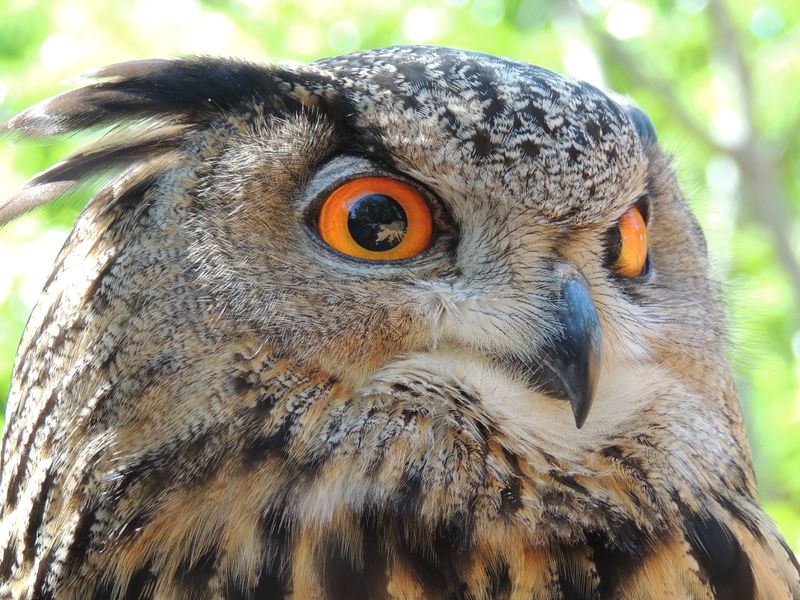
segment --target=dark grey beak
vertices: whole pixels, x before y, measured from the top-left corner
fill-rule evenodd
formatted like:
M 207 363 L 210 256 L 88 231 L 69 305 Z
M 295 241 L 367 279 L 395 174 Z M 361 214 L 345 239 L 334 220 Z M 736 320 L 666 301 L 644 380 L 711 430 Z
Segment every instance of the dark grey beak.
M 585 422 L 592 404 L 602 356 L 603 335 L 598 316 L 585 279 L 579 273 L 572 271 L 563 276 L 559 296 L 559 309 L 555 315 L 560 331 L 537 356 L 525 361 L 523 365 L 526 376 L 531 386 L 548 395 L 569 401 L 574 415 L 576 426 L 580 429 Z

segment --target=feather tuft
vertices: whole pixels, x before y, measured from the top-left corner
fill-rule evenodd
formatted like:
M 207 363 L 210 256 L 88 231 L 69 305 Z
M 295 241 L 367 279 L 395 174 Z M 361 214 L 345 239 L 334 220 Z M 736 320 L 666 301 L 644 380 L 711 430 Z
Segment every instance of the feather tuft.
M 132 168 L 170 153 L 181 147 L 191 131 L 205 129 L 213 120 L 260 99 L 264 101 L 285 90 L 291 73 L 269 66 L 261 66 L 238 60 L 203 57 L 181 59 L 152 59 L 120 63 L 98 69 L 87 76 L 92 82 L 83 87 L 68 91 L 33 106 L 0 125 L 0 133 L 17 133 L 24 137 L 50 137 L 92 128 L 114 126 L 118 128 L 112 137 L 114 141 L 101 143 L 73 155 L 29 181 L 20 191 L 0 205 L 0 225 L 24 213 L 54 200 L 87 178 L 111 170 L 127 167 Z

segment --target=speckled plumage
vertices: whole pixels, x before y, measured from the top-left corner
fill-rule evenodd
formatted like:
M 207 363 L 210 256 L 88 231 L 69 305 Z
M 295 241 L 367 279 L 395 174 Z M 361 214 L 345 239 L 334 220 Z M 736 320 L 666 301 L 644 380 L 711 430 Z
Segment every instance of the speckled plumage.
M 124 125 L 98 148 L 56 165 L 0 208 L 0 222 L 47 201 L 86 176 L 112 166 L 123 171 L 90 202 L 65 245 L 26 329 L 15 366 L 1 460 L 0 598 L 543 598 L 800 598 L 798 564 L 758 501 L 738 403 L 726 359 L 723 321 L 715 287 L 708 279 L 705 244 L 646 117 L 626 102 L 535 66 L 461 51 L 419 47 L 376 50 L 295 67 L 263 66 L 217 59 L 142 61 L 99 70 L 100 81 L 46 102 L 11 120 L 9 128 L 35 137 L 113 123 Z M 383 264 L 346 259 L 320 242 L 311 223 L 321 196 L 336 183 L 365 173 L 398 176 L 425 191 L 438 231 L 431 249 L 412 260 Z M 584 277 L 602 325 L 604 353 L 592 409 L 583 428 L 577 429 L 568 404 L 533 389 L 520 366 L 556 339 L 557 276 L 565 268 Z M 651 202 L 649 230 L 653 276 L 647 281 L 625 280 L 608 267 L 607 235 L 624 211 L 641 197 Z

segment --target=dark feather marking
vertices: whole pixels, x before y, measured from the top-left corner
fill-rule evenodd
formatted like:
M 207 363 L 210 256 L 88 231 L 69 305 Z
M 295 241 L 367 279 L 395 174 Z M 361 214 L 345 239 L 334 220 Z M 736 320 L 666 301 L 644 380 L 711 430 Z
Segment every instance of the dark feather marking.
M 547 463 L 551 466 L 561 470 L 562 466 L 554 456 L 543 449 L 537 447 L 537 449 Z
M 119 353 L 122 348 L 119 344 L 116 344 L 106 352 L 97 366 L 97 370 L 109 373 L 111 366 L 115 363 Z M 105 398 L 99 402 L 95 410 L 95 414 L 97 414 L 99 409 L 107 398 Z M 111 388 L 107 393 L 106 396 L 113 394 L 115 388 Z M 93 416 L 92 421 L 96 418 Z
M 285 592 L 282 580 L 277 577 L 274 571 L 267 569 L 262 569 L 257 583 L 255 588 L 244 587 L 243 583 L 229 578 L 225 586 L 223 596 L 226 600 L 285 600 Z
M 630 575 L 643 558 L 639 555 L 635 556 L 615 546 L 610 544 L 605 534 L 593 532 L 587 536 L 587 542 L 592 554 L 591 558 L 594 563 L 598 579 L 597 593 L 600 599 L 610 599 L 615 597 L 615 593 L 620 583 L 624 582 Z
M 19 453 L 20 460 L 16 470 L 12 476 L 5 501 L 6 509 L 13 509 L 16 505 L 18 498 L 18 494 L 23 482 L 30 456 L 30 452 L 37 434 L 41 429 L 45 420 L 51 413 L 56 402 L 58 394 L 61 389 L 60 384 L 52 391 L 44 405 L 38 414 L 28 439 Z
M 204 482 L 214 476 L 226 455 L 215 450 L 212 443 L 218 436 L 214 430 L 202 430 L 193 438 L 172 446 L 156 450 L 147 454 L 118 474 L 114 482 L 113 488 L 109 490 L 108 509 L 113 511 L 132 486 L 139 486 L 138 492 L 144 497 L 157 497 L 179 485 L 185 488 Z M 187 461 L 191 461 L 193 468 L 187 468 Z M 176 478 L 175 472 L 180 472 L 180 477 Z
M 217 547 L 212 547 L 207 549 L 198 556 L 184 556 L 176 571 L 174 579 L 176 584 L 181 590 L 183 596 L 189 598 L 200 598 L 209 594 L 208 584 L 216 569 L 219 552 Z
M 49 588 L 38 591 L 34 591 L 31 596 L 30 595 L 31 600 L 54 600 L 55 598 L 54 592 Z
M 396 490 L 394 496 L 394 507 L 401 520 L 417 518 L 422 488 L 422 471 L 421 467 L 413 468 L 408 465 L 404 471 L 400 486 Z
M 440 530 L 441 539 L 445 541 L 459 552 L 467 552 L 472 548 L 474 531 L 474 515 L 457 510 L 449 519 L 440 525 Z
M 40 346 L 30 342 L 25 348 L 15 359 L 15 364 L 20 366 L 24 365 L 25 369 L 21 375 L 21 382 L 28 382 L 30 370 L 38 362 L 33 360 L 28 361 L 29 354 L 34 351 L 41 350 Z M 32 339 L 35 340 L 43 337 L 45 329 L 53 323 L 62 301 L 63 292 L 59 291 L 50 307 L 42 320 L 41 325 Z M 26 406 L 26 402 L 21 402 L 16 405 L 13 413 L 4 415 L 7 423 L 13 423 L 18 420 L 22 410 Z M 50 375 L 49 370 L 45 369 L 40 373 L 37 383 L 39 387 L 44 387 L 45 383 L 42 378 Z M 59 269 L 57 266 L 50 275 L 48 282 L 42 290 L 47 290 L 51 282 L 55 277 Z M 27 331 L 32 315 L 29 316 L 24 329 Z M 3 443 L 3 452 L 5 455 L 5 447 L 7 436 L 4 436 Z M 20 388 L 24 389 L 25 385 Z
M 251 423 L 255 426 L 260 427 L 263 422 L 269 417 L 279 398 L 274 394 L 261 393 L 257 398 L 254 406 L 245 410 L 243 416 L 246 423 Z
M 47 584 L 47 578 L 50 573 L 51 568 L 56 558 L 54 549 L 51 547 L 39 558 L 38 571 L 35 579 L 29 591 L 33 598 L 51 598 L 53 594 L 51 586 Z
M 126 520 L 124 524 L 119 530 L 117 534 L 117 538 L 122 541 L 128 541 L 134 537 L 150 522 L 153 517 L 152 509 L 146 506 L 143 508 L 138 508 L 131 517 Z
M 251 375 L 255 375 L 254 373 L 244 372 L 235 372 L 231 378 L 232 387 L 237 395 L 243 394 L 258 387 L 259 383 L 256 381 L 251 381 Z
M 512 451 L 505 446 L 501 444 L 501 449 L 506 463 L 513 471 L 516 477 L 521 478 L 525 478 L 521 467 L 520 466 L 520 457 Z
M 556 576 L 561 600 L 593 600 L 598 597 L 594 594 L 589 594 L 590 590 L 581 590 L 577 585 L 566 563 L 569 557 L 559 560 L 556 572 Z
M 173 376 L 179 372 L 180 366 L 171 353 L 160 352 L 149 356 L 138 368 L 135 373 L 126 378 L 130 386 L 126 387 L 111 386 L 98 400 L 88 419 L 88 429 L 93 429 L 97 427 L 104 427 L 104 417 L 107 406 L 113 407 L 118 400 L 123 405 L 128 402 L 131 396 L 140 396 L 146 394 L 148 390 L 157 385 L 160 377 L 168 377 Z M 123 344 L 117 344 L 110 348 L 98 353 L 97 357 L 99 361 L 95 367 L 96 370 L 105 372 L 108 379 L 117 363 L 128 359 L 124 352 L 126 348 Z M 181 456 L 180 449 L 167 449 L 177 461 Z M 196 438 L 205 435 L 208 440 L 207 430 L 203 432 L 195 432 Z M 137 311 L 139 307 L 133 307 L 131 311 Z M 212 460 L 211 464 L 216 464 L 216 460 Z M 195 450 L 202 451 L 202 446 Z M 188 439 L 187 444 L 193 442 Z M 123 356 L 119 358 L 121 351 Z
M 387 596 L 387 558 L 375 520 L 364 518 L 362 522 L 362 541 L 361 556 L 356 558 L 357 564 L 354 564 L 352 559 L 336 537 L 332 537 L 320 550 L 319 561 L 327 598 L 331 600 L 379 600 Z
M 97 586 L 92 593 L 91 600 L 114 600 L 113 589 L 113 583 L 109 581 L 103 580 Z
M 15 546 L 10 539 L 3 551 L 2 559 L 0 561 L 0 581 L 10 577 L 15 561 Z
M 626 472 L 632 476 L 638 481 L 649 498 L 653 500 L 657 499 L 658 495 L 655 489 L 649 480 L 647 472 L 642 463 L 641 459 L 620 447 L 615 445 L 603 449 L 602 454 L 608 458 L 612 459 L 624 468 Z
M 380 522 L 374 516 L 370 515 L 362 519 L 362 529 L 364 538 L 364 572 L 367 589 L 374 590 L 376 594 L 380 590 L 387 590 L 387 566 L 388 560 L 384 541 L 385 535 L 385 529 Z
M 406 526 L 407 521 L 400 519 L 400 524 L 395 527 L 395 546 L 398 557 L 407 564 L 430 597 L 467 598 L 468 588 L 461 575 L 461 566 L 468 553 L 464 548 L 464 533 L 458 531 L 460 526 L 454 522 L 455 518 L 449 522 L 437 525 L 430 531 L 424 533 L 412 530 Z
M 489 570 L 489 585 L 487 598 L 496 599 L 509 597 L 512 589 L 512 583 L 510 578 L 509 567 L 505 561 L 501 561 L 500 563 L 492 566 Z
M 38 532 L 43 522 L 46 508 L 50 495 L 52 485 L 56 472 L 49 469 L 46 473 L 38 493 L 32 502 L 28 517 L 29 517 L 28 524 L 26 528 L 24 551 L 23 555 L 25 560 L 32 562 L 34 558 L 37 545 Z
M 628 471 L 636 476 L 636 478 L 642 481 L 647 481 L 646 473 L 639 459 L 634 456 L 618 445 L 613 445 L 603 449 L 601 454 L 612 459 L 622 465 Z
M 156 581 L 156 577 L 152 570 L 151 564 L 149 562 L 136 569 L 133 573 L 126 589 L 123 595 L 124 600 L 150 600 L 153 596 Z
M 729 498 L 722 494 L 716 491 L 712 494 L 719 504 L 725 509 L 738 521 L 761 543 L 765 543 L 765 537 L 758 524 L 743 508 Z
M 559 483 L 584 496 L 589 496 L 591 495 L 585 487 L 581 485 L 572 477 L 562 472 L 555 470 L 550 470 L 548 473 L 551 477 Z
M 80 568 L 85 560 L 90 547 L 92 536 L 92 527 L 96 521 L 98 507 L 93 505 L 86 507 L 82 507 L 79 513 L 76 528 L 66 554 L 63 565 L 64 578 L 68 578 L 78 572 Z
M 743 496 L 748 496 L 748 489 L 747 476 L 741 465 L 737 464 L 732 464 L 733 475 L 731 477 L 730 486 L 734 491 Z
M 103 295 L 98 293 L 101 288 L 103 283 L 117 263 L 120 256 L 119 252 L 110 257 L 97 274 L 92 282 L 87 288 L 84 297 L 85 301 L 92 302 L 93 307 L 96 312 L 102 312 L 108 305 L 107 299 Z
M 124 183 L 127 187 L 103 205 L 103 206 L 98 212 L 98 219 L 101 219 L 112 212 L 117 211 L 124 213 L 140 203 L 147 192 L 155 186 L 162 174 L 161 172 L 149 174 L 133 181 Z
M 608 534 L 610 543 L 614 544 L 634 558 L 640 560 L 646 554 L 648 547 L 652 544 L 652 540 L 633 519 L 606 503 L 600 502 L 600 508 L 607 515 L 608 525 Z M 665 535 L 668 531 L 660 531 Z
M 154 489 L 161 487 L 167 484 L 169 480 L 169 474 L 164 472 L 163 455 L 155 452 L 146 455 L 124 469 L 115 479 L 110 497 L 117 500 L 125 496 L 131 486 L 139 482 L 146 483 Z M 110 508 L 115 509 L 117 504 L 112 503 Z M 174 464 L 169 466 L 174 469 Z
M 56 335 L 52 337 L 48 351 L 53 355 L 58 355 L 62 349 L 67 340 L 69 335 L 84 330 L 86 326 L 86 318 L 82 315 L 77 315 L 73 321 L 66 325 L 61 327 Z
M 244 587 L 242 582 L 230 579 L 226 582 L 225 597 L 229 600 L 283 600 L 286 590 L 284 557 L 289 556 L 289 547 L 290 531 L 287 524 L 278 512 L 267 512 L 260 520 L 261 539 L 265 549 L 264 560 L 261 566 L 257 584 L 254 589 Z
M 245 468 L 248 468 L 256 465 L 264 460 L 271 455 L 285 456 L 287 444 L 289 440 L 292 422 L 292 418 L 286 418 L 277 428 L 275 431 L 268 435 L 256 437 L 246 442 L 242 449 L 242 456 Z
M 713 517 L 687 513 L 684 519 L 686 537 L 699 564 L 708 577 L 717 598 L 721 600 L 750 598 L 754 596 L 755 585 L 749 559 L 739 542 L 726 525 Z

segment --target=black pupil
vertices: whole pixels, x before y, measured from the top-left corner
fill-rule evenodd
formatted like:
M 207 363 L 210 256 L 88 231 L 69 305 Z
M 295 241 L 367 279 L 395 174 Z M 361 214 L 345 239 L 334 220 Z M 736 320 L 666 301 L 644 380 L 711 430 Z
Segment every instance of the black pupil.
M 379 252 L 389 250 L 397 246 L 404 239 L 407 229 L 407 218 L 404 210 L 400 204 L 392 198 L 382 194 L 374 193 L 365 196 L 356 201 L 349 210 L 348 229 L 354 241 L 367 250 Z

